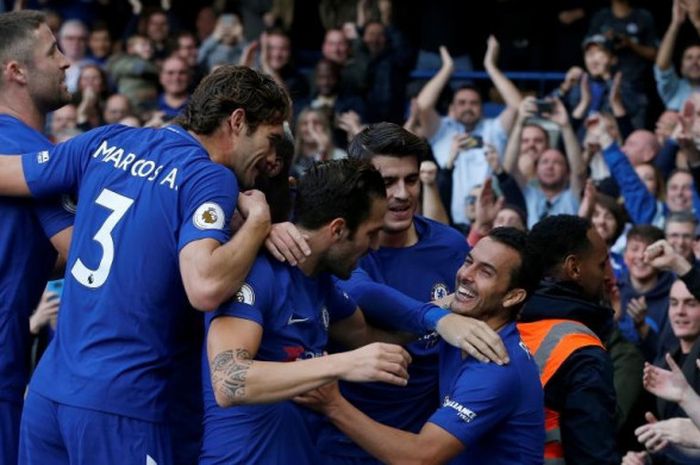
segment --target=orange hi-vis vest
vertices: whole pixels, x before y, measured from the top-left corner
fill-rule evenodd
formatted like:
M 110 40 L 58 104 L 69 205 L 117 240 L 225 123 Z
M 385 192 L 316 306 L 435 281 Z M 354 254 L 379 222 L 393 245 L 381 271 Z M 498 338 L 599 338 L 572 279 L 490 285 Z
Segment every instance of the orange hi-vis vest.
M 517 326 L 523 341 L 536 361 L 539 371 L 543 389 L 559 368 L 573 352 L 583 347 L 590 346 L 597 346 L 604 349 L 604 345 L 600 340 L 588 327 L 577 321 L 562 319 L 548 319 L 527 323 L 518 323 Z M 545 465 L 565 465 L 559 422 L 559 412 L 550 409 L 545 406 L 545 425 L 546 435 L 544 452 Z

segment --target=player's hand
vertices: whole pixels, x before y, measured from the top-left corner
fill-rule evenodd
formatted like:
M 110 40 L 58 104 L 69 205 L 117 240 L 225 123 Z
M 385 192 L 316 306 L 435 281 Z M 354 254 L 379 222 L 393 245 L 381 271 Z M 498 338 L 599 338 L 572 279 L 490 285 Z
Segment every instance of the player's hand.
M 305 261 L 306 257 L 310 255 L 311 251 L 307 242 L 308 237 L 301 234 L 301 233 L 295 225 L 289 222 L 277 223 L 272 225 L 271 230 L 265 241 L 265 247 L 276 259 L 282 262 L 287 261 L 290 265 L 294 266 Z
M 640 452 L 630 451 L 624 456 L 622 460 L 621 465 L 647 465 L 647 459 L 649 458 L 649 454 L 645 451 Z
M 240 213 L 247 221 L 258 221 L 258 222 L 270 224 L 270 213 L 269 206 L 262 191 L 252 189 L 239 193 L 237 206 Z
M 455 314 L 450 314 L 440 319 L 437 324 L 436 330 L 445 341 L 454 346 L 461 349 L 483 363 L 494 362 L 500 365 L 509 363 L 509 357 L 501 338 L 483 321 Z
M 693 267 L 686 259 L 679 255 L 667 241 L 663 239 L 650 245 L 645 249 L 643 257 L 644 262 L 649 264 L 654 268 L 665 271 L 670 270 L 681 276 L 686 274 Z
M 56 293 L 48 291 L 44 291 L 41 298 L 38 306 L 30 318 L 30 333 L 37 335 L 43 327 L 50 323 L 55 322 L 57 317 L 60 303 L 60 299 Z
M 341 370 L 340 379 L 353 382 L 371 382 L 378 381 L 403 386 L 407 384 L 408 376 L 407 367 L 411 360 L 409 353 L 399 345 L 383 343 L 372 343 L 351 351 L 335 355 L 341 360 Z
M 293 401 L 317 412 L 325 414 L 335 405 L 344 400 L 338 386 L 338 381 L 333 382 L 325 385 L 297 396 L 293 398 Z
M 691 389 L 685 377 L 680 369 L 668 352 L 665 356 L 666 361 L 671 370 L 668 370 L 646 363 L 644 368 L 643 381 L 644 388 L 656 397 L 660 397 L 670 402 L 680 403 L 685 401 Z

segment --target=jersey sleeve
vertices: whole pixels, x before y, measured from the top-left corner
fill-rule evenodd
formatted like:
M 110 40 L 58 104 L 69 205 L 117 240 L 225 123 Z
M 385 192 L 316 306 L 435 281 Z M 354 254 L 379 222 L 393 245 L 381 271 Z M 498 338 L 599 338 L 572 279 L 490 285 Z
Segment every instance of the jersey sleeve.
M 76 193 L 82 176 L 93 153 L 100 150 L 99 143 L 103 132 L 100 128 L 80 135 L 60 144 L 39 151 L 26 153 L 21 158 L 25 179 L 33 196 L 42 197 L 67 193 Z
M 231 234 L 229 225 L 236 206 L 238 194 L 238 187 L 237 182 L 232 172 L 224 167 L 208 162 L 188 167 L 189 177 L 182 186 L 181 203 L 182 220 L 178 242 L 178 251 L 190 242 L 206 238 L 212 238 L 223 244 L 229 240 Z
M 333 323 L 349 317 L 357 310 L 357 304 L 348 294 L 348 293 L 339 288 L 331 281 L 329 287 L 329 292 L 327 298 L 327 307 L 329 311 L 330 323 Z
M 416 300 L 385 284 L 374 281 L 364 269 L 356 268 L 349 279 L 344 281 L 340 280 L 335 281 L 339 287 L 350 295 L 363 311 L 364 315 L 373 322 L 383 327 L 402 330 L 418 334 L 422 334 L 431 330 L 425 325 L 424 318 L 426 312 L 434 307 L 434 305 Z
M 449 393 L 443 400 L 441 407 L 434 413 L 428 421 L 442 428 L 460 440 L 467 447 L 473 446 L 509 415 L 513 407 L 512 399 L 517 396 L 518 383 L 515 374 L 515 369 L 509 366 L 498 366 L 494 364 L 486 364 L 470 360 L 460 373 Z
M 75 218 L 75 209 L 71 210 L 69 203 L 71 198 L 66 194 L 58 198 L 53 198 L 49 200 L 38 200 L 34 208 L 35 212 L 45 234 L 49 238 L 69 227 L 73 225 Z
M 207 314 L 207 323 L 219 316 L 228 316 L 240 318 L 252 321 L 264 327 L 265 311 L 271 307 L 272 303 L 272 297 L 270 293 L 270 283 L 274 281 L 274 276 L 271 269 L 265 260 L 260 257 L 258 257 L 245 281 L 235 296 L 223 304 L 215 311 Z

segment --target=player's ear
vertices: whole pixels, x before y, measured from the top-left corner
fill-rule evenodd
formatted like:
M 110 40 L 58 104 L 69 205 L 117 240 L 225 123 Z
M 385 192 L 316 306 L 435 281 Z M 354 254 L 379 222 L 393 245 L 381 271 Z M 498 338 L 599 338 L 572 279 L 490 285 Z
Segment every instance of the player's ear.
M 519 304 L 525 300 L 527 293 L 524 289 L 520 288 L 516 288 L 509 291 L 504 297 L 502 303 L 503 307 L 508 308 Z
M 342 218 L 336 218 L 330 222 L 328 226 L 332 242 L 338 242 L 344 237 L 344 233 L 346 229 L 346 221 Z
M 25 84 L 27 83 L 27 71 L 26 67 L 22 66 L 17 60 L 11 60 L 4 64 L 2 69 L 3 75 L 3 81 L 13 81 Z
M 243 130 L 247 128 L 245 113 L 245 110 L 241 108 L 236 108 L 230 115 L 228 119 L 229 125 L 231 130 L 238 135 L 242 133 Z

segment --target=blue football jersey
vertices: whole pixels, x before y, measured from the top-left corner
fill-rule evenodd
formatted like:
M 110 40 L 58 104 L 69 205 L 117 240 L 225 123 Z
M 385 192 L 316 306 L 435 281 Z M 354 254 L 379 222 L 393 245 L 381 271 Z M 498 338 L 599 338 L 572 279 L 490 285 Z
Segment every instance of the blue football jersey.
M 207 331 L 212 320 L 222 315 L 246 319 L 259 324 L 263 329 L 262 339 L 255 360 L 285 362 L 323 356 L 328 339 L 328 325 L 353 315 L 357 306 L 347 295 L 336 288 L 329 274 L 325 274 L 312 278 L 306 276 L 298 269 L 262 254 L 257 259 L 245 283 L 235 298 L 211 314 L 206 315 Z M 315 441 L 321 418 L 311 411 L 288 401 L 257 405 L 245 405 L 223 408 L 216 404 L 211 384 L 206 348 L 203 352 L 202 375 L 205 411 L 204 435 L 200 465 L 223 464 L 294 465 L 322 464 L 317 455 Z
M 192 241 L 208 238 L 224 243 L 230 237 L 229 222 L 236 204 L 238 189 L 234 174 L 223 166 L 212 162 L 201 144 L 185 130 L 176 126 L 154 129 L 113 125 L 93 130 L 50 149 L 23 155 L 23 167 L 28 184 L 35 197 L 65 192 L 76 193 L 79 199 L 71 247 L 67 263 L 57 333 L 40 362 L 29 388 L 59 403 L 151 421 L 164 420 L 169 362 L 174 352 L 174 330 L 186 307 L 178 260 L 179 250 Z
M 503 367 L 493 363 L 482 363 L 471 357 L 463 358 L 461 350 L 453 347 L 442 341 L 440 345 L 440 386 L 442 401 L 440 408 L 428 420 L 448 432 L 464 443 L 465 451 L 449 463 L 454 464 L 476 464 L 499 465 L 513 464 L 534 465 L 543 463 L 545 431 L 544 426 L 544 396 L 536 364 L 522 341 L 514 323 L 509 323 L 499 331 L 511 361 Z
M 60 200 L 46 200 L 0 197 L 0 305 L 0 400 L 21 402 L 28 379 L 27 355 L 29 346 L 29 317 L 39 301 L 49 276 L 55 264 L 57 255 L 48 238 L 73 224 L 73 215 L 62 208 Z M 52 144 L 43 135 L 12 116 L 0 114 L 0 153 L 5 154 L 15 154 L 48 149 Z
M 365 294 L 370 290 L 367 281 L 384 284 L 412 298 L 414 309 L 421 303 L 441 298 L 454 291 L 455 275 L 467 256 L 468 248 L 465 238 L 452 228 L 416 215 L 414 222 L 419 239 L 415 246 L 396 248 L 383 247 L 369 253 L 362 261 L 349 280 L 337 282 L 360 306 L 368 321 L 386 327 L 396 327 L 401 325 L 386 318 L 393 311 L 382 305 L 387 303 L 386 299 L 365 298 Z M 438 405 L 438 334 L 431 331 L 405 347 L 412 356 L 412 363 L 408 366 L 409 381 L 407 386 L 402 387 L 381 383 L 341 383 L 341 389 L 345 397 L 360 410 L 380 423 L 404 430 L 418 432 Z M 320 434 L 319 447 L 323 453 L 337 456 L 368 457 L 366 453 L 329 423 Z M 395 305 L 404 305 L 405 301 L 393 299 Z

